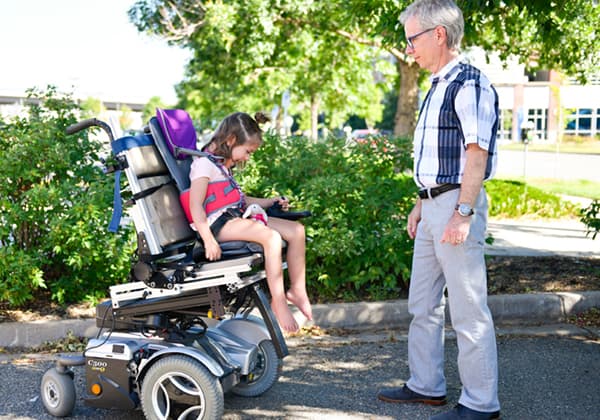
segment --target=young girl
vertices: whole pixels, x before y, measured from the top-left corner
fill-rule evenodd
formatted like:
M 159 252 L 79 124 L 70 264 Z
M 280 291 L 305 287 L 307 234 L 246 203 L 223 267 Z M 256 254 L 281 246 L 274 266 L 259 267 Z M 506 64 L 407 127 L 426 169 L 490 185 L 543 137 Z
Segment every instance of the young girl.
M 272 217 L 268 217 L 268 225 L 251 219 L 242 218 L 243 211 L 248 205 L 257 204 L 263 208 L 267 208 L 278 202 L 285 211 L 290 204 L 283 198 L 262 199 L 244 196 L 231 174 L 231 170 L 236 164 L 245 162 L 262 143 L 262 134 L 259 124 L 269 120 L 263 113 L 257 113 L 254 119 L 247 114 L 238 112 L 227 116 L 218 127 L 211 140 L 202 150 L 220 159 L 210 159 L 206 157 L 195 157 L 191 167 L 190 208 L 195 228 L 204 242 L 206 257 L 211 261 L 220 259 L 221 250 L 218 242 L 239 240 L 259 243 L 263 247 L 267 280 L 272 299 L 271 306 L 282 329 L 287 332 L 296 332 L 299 328 L 287 304 L 287 300 L 297 306 L 307 319 L 312 320 L 312 308 L 306 291 L 305 272 L 305 235 L 304 226 L 298 222 Z M 231 190 L 236 189 L 234 202 L 226 202 L 220 209 L 213 197 L 207 197 L 208 185 L 225 181 L 225 186 Z M 287 261 L 290 280 L 290 288 L 286 293 L 284 287 L 282 263 L 282 238 L 287 242 Z

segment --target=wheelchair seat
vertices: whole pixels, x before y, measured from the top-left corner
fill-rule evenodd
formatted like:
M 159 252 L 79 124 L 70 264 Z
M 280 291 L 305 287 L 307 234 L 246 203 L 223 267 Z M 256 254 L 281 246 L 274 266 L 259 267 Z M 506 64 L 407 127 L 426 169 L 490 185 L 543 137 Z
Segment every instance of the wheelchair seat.
M 154 139 L 158 151 L 170 172 L 180 195 L 184 194 L 189 191 L 190 185 L 189 174 L 193 156 L 207 156 L 208 154 L 197 150 L 197 135 L 190 116 L 186 111 L 178 109 L 167 110 L 158 108 L 157 116 L 150 119 L 148 127 Z M 254 252 L 262 252 L 262 247 L 256 243 L 241 241 L 220 242 L 222 253 L 222 259 L 234 258 Z M 205 258 L 201 238 L 196 234 L 197 241 L 194 250 L 194 261 L 201 261 Z
M 193 155 L 200 156 L 205 154 L 195 149 L 197 137 L 191 119 L 185 110 L 158 110 L 158 118 L 163 114 L 169 117 L 169 121 L 162 126 L 156 116 L 151 119 L 143 135 L 123 137 L 112 142 L 113 151 L 126 175 L 132 196 L 128 203 L 133 205 L 130 211 L 137 233 L 138 247 L 131 273 L 134 282 L 111 287 L 112 307 L 116 308 L 137 300 L 151 300 L 155 297 L 184 294 L 192 291 L 196 294 L 207 288 L 225 286 L 232 292 L 264 277 L 264 269 L 260 267 L 263 260 L 262 246 L 252 242 L 234 241 L 219 243 L 223 252 L 219 261 L 207 261 L 200 236 L 191 227 L 180 201 L 180 194 L 190 188 L 189 172 Z M 181 148 L 181 143 L 191 148 Z

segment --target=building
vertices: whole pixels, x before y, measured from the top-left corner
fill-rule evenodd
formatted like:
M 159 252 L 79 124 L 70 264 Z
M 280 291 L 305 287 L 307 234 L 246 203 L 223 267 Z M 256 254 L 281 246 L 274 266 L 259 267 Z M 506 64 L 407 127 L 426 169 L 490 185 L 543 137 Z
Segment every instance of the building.
M 131 120 L 131 129 L 138 129 L 143 126 L 142 117 L 142 113 L 143 109 L 146 104 L 135 102 L 102 101 L 104 109 L 103 114 L 98 116 L 98 118 L 109 122 L 115 133 L 120 133 L 121 128 L 118 122 L 124 109 L 130 111 L 129 117 Z M 0 117 L 7 119 L 17 116 L 23 115 L 27 105 L 32 104 L 39 103 L 39 99 L 33 98 L 27 98 L 26 96 L 12 93 L 6 94 L 0 91 Z
M 600 140 L 600 74 L 593 78 L 585 85 L 581 85 L 573 78 L 565 78 L 555 71 L 539 71 L 532 75 L 527 75 L 524 66 L 513 60 L 503 65 L 497 56 L 491 56 L 487 62 L 483 50 L 473 49 L 467 53 L 468 58 L 489 77 L 497 89 L 501 114 L 501 122 L 497 136 L 504 141 L 522 141 L 523 136 L 527 133 L 530 140 L 555 142 L 564 140 L 570 136 L 595 138 Z

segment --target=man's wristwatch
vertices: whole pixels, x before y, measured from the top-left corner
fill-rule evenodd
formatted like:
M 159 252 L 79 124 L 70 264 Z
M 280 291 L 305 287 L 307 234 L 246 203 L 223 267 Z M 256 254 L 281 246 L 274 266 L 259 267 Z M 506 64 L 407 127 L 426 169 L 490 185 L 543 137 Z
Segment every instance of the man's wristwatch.
M 473 208 L 468 204 L 464 203 L 460 203 L 455 206 L 455 208 L 456 209 L 460 216 L 466 217 L 470 216 L 474 214 Z

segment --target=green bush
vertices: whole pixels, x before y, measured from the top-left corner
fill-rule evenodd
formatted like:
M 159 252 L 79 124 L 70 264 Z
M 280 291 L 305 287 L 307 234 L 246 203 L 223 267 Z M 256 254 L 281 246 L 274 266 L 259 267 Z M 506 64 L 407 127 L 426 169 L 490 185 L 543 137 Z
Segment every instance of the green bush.
M 540 218 L 557 218 L 573 216 L 577 214 L 577 207 L 573 204 L 562 200 L 554 194 L 548 193 L 519 181 L 495 180 L 491 180 L 485 183 L 486 190 L 490 199 L 489 208 L 489 213 L 490 217 L 506 218 L 516 218 L 524 216 Z
M 290 198 L 295 209 L 311 209 L 314 216 L 304 220 L 309 238 L 307 256 L 307 275 L 310 292 L 316 301 L 398 298 L 398 290 L 407 288 L 412 250 L 412 244 L 405 231 L 406 215 L 414 203 L 416 188 L 411 177 L 404 174 L 410 162 L 410 146 L 407 141 L 376 138 L 347 146 L 343 140 L 331 138 L 317 144 L 299 136 L 283 140 L 277 137 L 267 137 L 263 146 L 254 154 L 251 162 L 238 176 L 244 188 L 250 195 L 263 196 L 285 195 Z
M 50 292 L 50 298 L 58 303 L 74 302 L 106 295 L 107 286 L 120 282 L 125 278 L 129 269 L 129 260 L 132 250 L 129 230 L 125 229 L 120 235 L 112 235 L 107 229 L 112 210 L 112 177 L 105 176 L 97 163 L 101 143 L 88 137 L 85 132 L 69 136 L 65 135 L 65 128 L 76 121 L 75 115 L 78 109 L 69 96 L 59 96 L 51 86 L 46 92 L 30 91 L 29 95 L 33 100 L 26 117 L 17 117 L 3 124 L 0 139 L 0 165 L 3 181 L 0 186 L 0 300 L 18 306 L 43 295 L 43 288 Z
M 27 117 L 0 123 L 0 167 L 4 182 L 0 184 L 0 301 L 20 306 L 47 293 L 56 303 L 73 302 L 105 296 L 108 287 L 127 278 L 134 243 L 131 228 L 122 230 L 119 235 L 108 233 L 107 228 L 112 211 L 113 178 L 105 176 L 97 164 L 101 143 L 88 137 L 85 132 L 69 136 L 65 135 L 65 127 L 76 121 L 77 107 L 69 97 L 59 97 L 52 88 L 45 93 L 30 92 L 41 104 L 31 106 Z M 410 139 L 371 138 L 348 144 L 343 140 L 332 138 L 316 143 L 302 137 L 282 138 L 266 135 L 264 146 L 257 151 L 245 169 L 236 175 L 248 194 L 256 196 L 288 195 L 296 209 L 310 209 L 314 216 L 304 220 L 309 238 L 307 256 L 307 277 L 313 302 L 372 300 L 395 298 L 408 287 L 413 244 L 406 234 L 406 216 L 414 204 L 416 189 L 409 171 L 412 166 Z M 490 200 L 490 215 L 498 217 L 519 217 L 525 215 L 550 218 L 576 214 L 574 206 L 554 196 L 519 182 L 493 180 L 486 184 Z M 597 219 L 597 203 L 587 214 L 588 220 Z
M 593 200 L 588 207 L 580 211 L 581 221 L 583 223 L 587 226 L 587 234 L 592 236 L 594 240 L 600 231 L 600 200 Z

